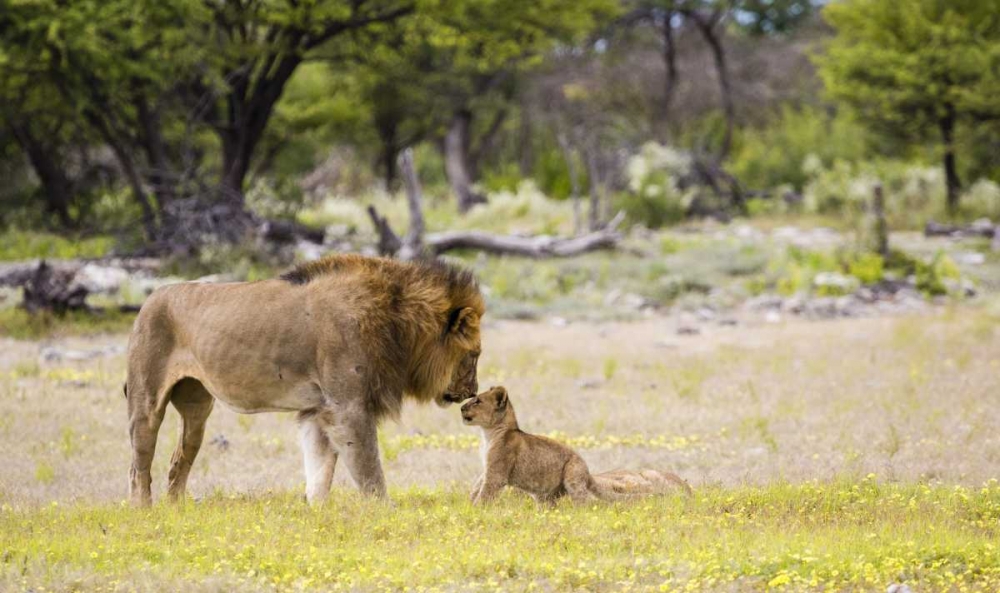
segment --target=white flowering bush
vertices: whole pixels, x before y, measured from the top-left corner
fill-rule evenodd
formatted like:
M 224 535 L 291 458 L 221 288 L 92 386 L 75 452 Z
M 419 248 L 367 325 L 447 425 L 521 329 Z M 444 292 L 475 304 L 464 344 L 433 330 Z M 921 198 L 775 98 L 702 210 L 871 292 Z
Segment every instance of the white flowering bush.
M 896 161 L 888 161 L 873 163 L 854 163 L 838 161 L 826 169 L 818 160 L 808 157 L 802 165 L 809 179 L 803 191 L 803 209 L 808 212 L 857 216 L 869 209 L 873 199 L 875 185 L 881 184 L 884 190 L 886 213 L 894 227 L 914 228 L 922 226 L 928 218 L 941 215 L 945 204 L 945 187 L 943 174 L 939 167 L 920 166 Z
M 975 217 L 985 217 L 995 222 L 1000 221 L 1000 185 L 988 179 L 979 179 L 961 196 L 961 206 Z
M 694 192 L 681 190 L 678 184 L 679 180 L 690 172 L 691 160 L 690 155 L 675 148 L 654 143 L 647 143 L 641 148 L 640 152 L 629 159 L 626 169 L 629 190 L 628 194 L 620 197 L 618 201 L 618 207 L 624 210 L 631 220 L 654 228 L 677 221 L 683 218 L 694 198 Z

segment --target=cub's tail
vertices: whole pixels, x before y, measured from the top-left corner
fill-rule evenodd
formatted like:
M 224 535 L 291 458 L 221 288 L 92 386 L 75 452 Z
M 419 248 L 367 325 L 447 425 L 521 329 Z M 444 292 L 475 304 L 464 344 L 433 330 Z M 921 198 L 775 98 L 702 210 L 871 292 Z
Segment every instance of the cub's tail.
M 630 500 L 646 496 L 668 493 L 679 490 L 689 496 L 693 494 L 689 484 L 674 473 L 648 469 L 636 470 L 616 470 L 593 475 L 593 492 L 597 497 L 609 501 Z

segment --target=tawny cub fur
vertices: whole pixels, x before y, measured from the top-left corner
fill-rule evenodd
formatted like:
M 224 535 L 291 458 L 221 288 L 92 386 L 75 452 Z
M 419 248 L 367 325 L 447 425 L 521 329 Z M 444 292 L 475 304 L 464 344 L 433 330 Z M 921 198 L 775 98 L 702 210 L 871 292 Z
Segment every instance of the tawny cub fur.
M 485 470 L 472 489 L 473 504 L 483 504 L 496 497 L 505 486 L 509 485 L 528 492 L 540 503 L 552 503 L 559 498 L 568 495 L 575 503 L 588 502 L 597 499 L 607 501 L 629 500 L 645 495 L 656 494 L 679 489 L 690 495 L 690 485 L 673 473 L 650 470 L 633 471 L 621 470 L 592 475 L 581 456 L 565 445 L 547 437 L 529 434 L 520 430 L 506 388 L 494 387 L 470 400 L 460 408 L 465 424 L 481 427 L 483 439 L 481 447 Z

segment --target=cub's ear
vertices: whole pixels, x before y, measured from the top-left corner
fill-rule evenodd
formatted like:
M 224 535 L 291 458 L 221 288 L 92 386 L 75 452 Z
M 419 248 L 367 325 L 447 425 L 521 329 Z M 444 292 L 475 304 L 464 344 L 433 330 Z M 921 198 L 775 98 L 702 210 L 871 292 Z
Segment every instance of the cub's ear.
M 502 410 L 506 408 L 509 400 L 507 390 L 502 387 L 493 388 L 497 390 L 496 401 L 496 410 Z
M 457 335 L 465 337 L 470 337 L 470 333 L 479 326 L 479 316 L 472 308 L 468 307 L 452 310 L 449 315 L 446 331 L 447 335 Z

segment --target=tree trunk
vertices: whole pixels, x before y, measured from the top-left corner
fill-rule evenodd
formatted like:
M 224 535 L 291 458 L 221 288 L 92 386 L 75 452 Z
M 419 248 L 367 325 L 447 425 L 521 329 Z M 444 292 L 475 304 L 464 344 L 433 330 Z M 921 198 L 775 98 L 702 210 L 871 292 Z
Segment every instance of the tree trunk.
M 138 121 L 140 125 L 142 143 L 146 152 L 149 164 L 147 178 L 158 201 L 159 210 L 163 212 L 165 205 L 177 198 L 174 172 L 170 163 L 162 133 L 162 126 L 159 114 L 155 108 L 150 108 L 144 96 L 138 95 L 135 100 Z
M 444 140 L 444 153 L 446 173 L 453 191 L 458 201 L 459 212 L 465 213 L 475 205 L 481 203 L 485 203 L 485 198 L 473 191 L 471 178 L 468 166 L 469 130 L 471 126 L 472 116 L 471 111 L 464 109 L 455 113 L 450 124 Z
M 586 156 L 588 175 L 590 203 L 589 214 L 589 229 L 596 232 L 601 226 L 601 194 L 600 190 L 601 178 L 599 167 L 597 161 L 596 148 L 591 148 L 586 150 Z
M 423 238 L 425 230 L 425 226 L 422 209 L 422 190 L 413 160 L 413 148 L 407 148 L 399 155 L 399 164 L 403 175 L 409 209 L 410 225 L 408 234 L 404 237 L 402 247 L 399 253 L 399 258 L 405 261 L 418 259 L 424 256 Z
M 380 143 L 379 166 L 382 170 L 384 177 L 386 190 L 390 192 L 396 189 L 398 180 L 397 165 L 397 159 L 399 155 L 398 125 L 396 119 L 388 117 L 384 118 L 376 118 L 376 125 Z
M 261 139 L 275 107 L 288 81 L 302 59 L 301 55 L 287 55 L 256 81 L 249 81 L 246 74 L 232 75 L 232 86 L 226 98 L 226 116 L 222 125 L 217 127 L 217 132 L 221 137 L 223 149 L 223 158 L 220 188 L 224 198 L 243 204 L 244 198 L 244 187 L 254 153 Z
M 534 164 L 534 158 L 532 142 L 533 126 L 531 118 L 531 110 L 527 101 L 522 101 L 520 112 L 519 151 L 518 165 L 521 176 L 526 178 L 532 176 Z
M 68 208 L 71 198 L 71 183 L 57 160 L 57 154 L 54 149 L 42 145 L 34 136 L 26 125 L 8 122 L 8 126 L 17 143 L 27 155 L 30 163 L 40 181 L 45 199 L 45 211 L 56 216 L 61 226 L 67 228 L 73 226 L 74 222 L 70 216 Z
M 724 48 L 720 34 L 716 29 L 723 15 L 722 8 L 716 8 L 710 17 L 693 10 L 685 13 L 692 18 L 705 40 L 711 48 L 719 82 L 721 95 L 726 122 L 726 127 L 722 144 L 719 149 L 718 160 L 723 161 L 730 151 L 735 122 L 735 109 Z
M 674 12 L 668 11 L 664 18 L 662 26 L 663 46 L 663 58 L 666 71 L 664 83 L 664 96 L 661 115 L 661 141 L 665 143 L 668 141 L 671 109 L 676 93 L 676 83 L 678 76 L 676 56 L 676 48 L 673 36 L 673 28 L 672 23 Z
M 84 115 L 97 130 L 102 138 L 111 149 L 123 171 L 134 197 L 143 213 L 142 222 L 147 240 L 154 241 L 158 238 L 158 231 L 155 211 L 144 188 L 143 182 L 131 153 L 113 131 L 111 126 L 102 115 L 91 110 L 87 110 Z
M 961 182 L 957 172 L 954 139 L 954 132 L 956 116 L 954 106 L 948 104 L 946 108 L 946 116 L 939 120 L 939 124 L 944 145 L 944 165 L 946 177 L 947 199 L 947 212 L 952 215 L 956 214 L 959 206 Z
M 397 161 L 399 152 L 395 144 L 386 144 L 384 143 L 381 150 L 380 160 L 384 175 L 386 191 L 392 192 L 398 184 Z
M 579 181 L 577 171 L 577 167 L 572 148 L 565 134 L 560 131 L 557 135 L 557 139 L 567 166 L 571 189 L 571 194 L 573 217 L 573 231 L 574 235 L 580 234 L 582 230 L 582 221 L 580 201 Z
M 507 118 L 508 112 L 507 108 L 500 108 L 495 115 L 489 126 L 478 142 L 475 148 L 469 150 L 469 160 L 468 158 L 470 178 L 475 179 L 479 177 L 481 162 L 491 151 L 500 130 Z

